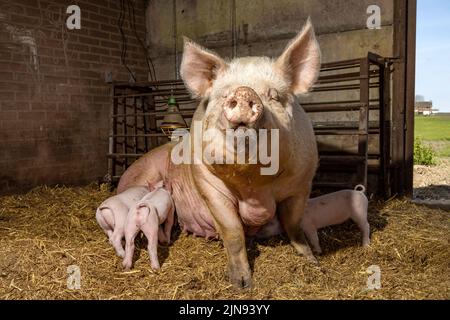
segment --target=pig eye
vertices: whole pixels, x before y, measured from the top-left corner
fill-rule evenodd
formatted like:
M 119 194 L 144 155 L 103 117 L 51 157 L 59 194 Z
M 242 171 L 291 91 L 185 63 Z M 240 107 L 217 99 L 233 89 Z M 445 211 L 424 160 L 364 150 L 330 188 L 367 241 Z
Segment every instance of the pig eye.
M 267 96 L 268 94 L 269 99 L 277 101 L 279 101 L 279 97 L 278 92 L 276 89 L 272 88 L 271 87 L 268 91 Z

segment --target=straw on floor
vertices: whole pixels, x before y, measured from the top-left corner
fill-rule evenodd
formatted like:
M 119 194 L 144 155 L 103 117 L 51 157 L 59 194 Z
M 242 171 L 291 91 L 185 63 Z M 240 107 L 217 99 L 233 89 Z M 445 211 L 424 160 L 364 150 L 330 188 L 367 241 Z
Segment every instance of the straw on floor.
M 226 256 L 221 241 L 208 241 L 183 234 L 176 230 L 171 246 L 158 248 L 162 269 L 155 273 L 150 267 L 144 239 L 138 240 L 134 268 L 127 273 L 122 270 L 121 263 L 95 220 L 95 210 L 99 203 L 111 195 L 107 187 L 94 184 L 84 188 L 39 187 L 24 195 L 0 197 L 0 299 L 263 299 L 450 299 L 450 216 L 447 212 L 414 205 L 405 200 L 392 200 L 388 202 L 370 202 L 369 220 L 372 230 L 372 245 L 368 248 L 360 247 L 360 232 L 352 222 L 323 229 L 319 235 L 324 254 L 319 257 L 319 266 L 311 265 L 303 257 L 296 255 L 285 237 L 280 236 L 267 241 L 253 243 L 249 248 L 249 258 L 253 272 L 253 288 L 245 290 L 234 289 L 225 278 Z M 379 266 L 381 273 L 381 289 L 367 290 L 368 268 L 373 265 Z M 72 265 L 78 266 L 81 276 L 80 289 L 68 289 L 68 267 Z

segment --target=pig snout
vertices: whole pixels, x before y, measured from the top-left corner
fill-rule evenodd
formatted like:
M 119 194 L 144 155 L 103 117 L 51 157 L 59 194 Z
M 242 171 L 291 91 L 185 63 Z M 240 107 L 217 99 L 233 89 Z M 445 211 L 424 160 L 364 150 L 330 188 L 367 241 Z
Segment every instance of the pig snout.
M 263 112 L 263 104 L 257 93 L 249 87 L 242 86 L 236 89 L 226 100 L 224 107 L 224 113 L 225 117 L 230 123 L 234 128 L 241 126 L 249 126 L 254 125 L 261 116 Z

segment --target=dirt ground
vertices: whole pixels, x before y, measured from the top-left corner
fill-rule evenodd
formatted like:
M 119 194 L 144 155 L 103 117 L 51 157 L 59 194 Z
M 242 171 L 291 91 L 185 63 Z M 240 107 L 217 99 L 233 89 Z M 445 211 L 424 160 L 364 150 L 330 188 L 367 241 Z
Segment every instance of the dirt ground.
M 414 168 L 414 198 L 422 200 L 438 200 L 442 202 L 450 202 L 450 158 L 439 158 L 437 165 L 433 166 L 415 165 Z
M 370 202 L 369 218 L 372 243 L 369 248 L 360 247 L 360 232 L 352 222 L 323 229 L 319 235 L 324 254 L 318 257 L 319 266 L 313 265 L 296 255 L 285 237 L 279 236 L 268 241 L 256 242 L 249 246 L 249 259 L 253 272 L 253 289 L 235 290 L 225 278 L 226 257 L 221 241 L 208 241 L 176 232 L 173 245 L 158 248 L 162 268 L 158 273 L 151 270 L 143 238 L 138 241 L 134 269 L 123 273 L 121 263 L 95 220 L 95 207 L 110 194 L 105 186 L 92 185 L 84 188 L 40 187 L 26 194 L 0 198 L 0 299 L 292 299 L 450 299 L 450 220 L 447 212 L 415 205 L 403 200 L 392 200 L 386 203 Z M 368 268 L 374 265 L 380 268 L 381 289 L 372 290 L 367 289 Z M 68 289 L 68 268 L 77 268 L 80 272 L 80 289 Z

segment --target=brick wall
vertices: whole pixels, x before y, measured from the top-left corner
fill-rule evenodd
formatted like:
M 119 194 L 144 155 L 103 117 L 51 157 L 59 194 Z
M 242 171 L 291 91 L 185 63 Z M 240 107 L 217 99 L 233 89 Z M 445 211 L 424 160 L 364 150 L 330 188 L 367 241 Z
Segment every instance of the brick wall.
M 46 184 L 50 185 L 59 184 L 74 185 L 87 183 L 105 174 L 107 169 L 108 116 L 110 103 L 110 87 L 105 81 L 105 72 L 112 72 L 114 80 L 129 81 L 130 75 L 120 61 L 122 41 L 117 22 L 120 14 L 120 0 L 104 0 L 88 1 L 0 0 L 0 193 L 23 191 L 37 185 Z M 130 26 L 127 13 L 124 28 L 128 44 L 127 62 L 139 81 L 147 80 L 147 70 L 144 50 L 139 44 Z M 81 9 L 81 30 L 70 30 L 66 29 L 67 6 L 77 4 Z M 145 0 L 135 0 L 136 28 L 141 39 L 145 39 Z

